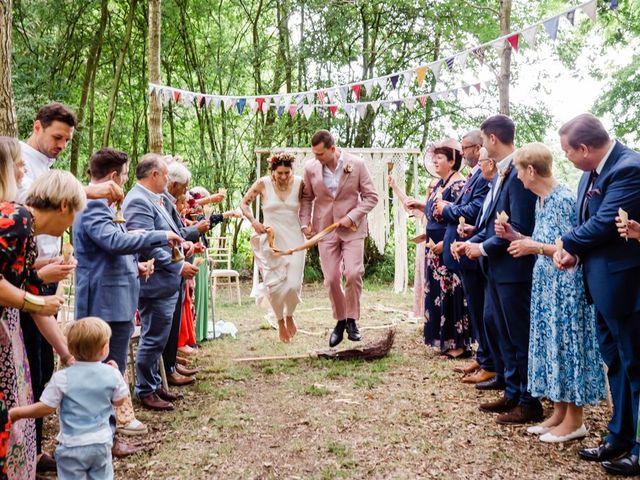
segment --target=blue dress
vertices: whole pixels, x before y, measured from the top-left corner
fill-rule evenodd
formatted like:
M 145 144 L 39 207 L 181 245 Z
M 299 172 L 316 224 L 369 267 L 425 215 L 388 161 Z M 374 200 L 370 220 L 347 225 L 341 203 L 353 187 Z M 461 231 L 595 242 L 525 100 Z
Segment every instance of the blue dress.
M 573 271 L 561 271 L 554 266 L 552 258 L 540 254 L 534 266 L 531 302 L 531 317 L 528 370 L 528 388 L 533 397 L 546 397 L 555 402 L 569 402 L 581 406 L 596 403 L 606 397 L 603 363 L 596 338 L 596 315 L 594 306 L 587 304 L 581 266 Z M 535 227 L 532 237 L 534 241 L 546 244 L 554 244 L 556 239 L 573 228 L 577 222 L 575 197 L 568 187 L 559 184 L 544 200 L 543 206 L 538 202 L 535 215 Z
M 459 348 L 469 349 L 472 340 L 468 313 L 460 276 L 446 268 L 441 255 L 437 255 L 427 248 L 425 266 L 425 313 L 424 336 L 425 344 L 440 348 L 442 352 Z M 447 224 L 444 220 L 435 210 L 436 196 L 446 182 L 440 179 L 428 200 L 425 210 L 427 220 L 426 235 L 436 244 L 444 239 Z M 462 192 L 466 180 L 459 180 L 452 183 L 442 192 L 442 200 L 453 202 Z

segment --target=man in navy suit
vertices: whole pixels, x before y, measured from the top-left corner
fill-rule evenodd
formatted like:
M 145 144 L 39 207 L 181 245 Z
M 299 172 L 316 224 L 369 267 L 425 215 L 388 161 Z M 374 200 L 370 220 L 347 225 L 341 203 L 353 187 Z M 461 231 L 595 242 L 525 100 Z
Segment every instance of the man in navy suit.
M 497 160 L 498 176 L 490 192 L 490 200 L 478 225 L 478 233 L 468 241 L 465 251 L 470 259 L 481 258 L 482 267 L 487 274 L 489 287 L 494 306 L 495 319 L 499 338 L 499 347 L 504 365 L 505 395 L 497 401 L 481 404 L 480 409 L 486 412 L 502 413 L 496 420 L 498 424 L 520 424 L 542 420 L 543 410 L 539 401 L 531 396 L 527 388 L 529 332 L 530 324 L 530 297 L 534 256 L 515 258 L 508 254 L 509 241 L 500 238 L 495 235 L 495 219 L 498 212 L 505 212 L 509 217 L 509 223 L 517 225 L 516 230 L 525 235 L 531 235 L 534 227 L 536 195 L 524 188 L 512 163 L 514 148 L 515 124 L 506 115 L 494 115 L 481 124 L 483 146 L 487 149 L 489 157 Z
M 147 248 L 140 255 L 140 261 L 155 259 L 154 274 L 145 282 L 141 283 L 138 304 L 141 323 L 141 335 L 136 358 L 137 381 L 134 393 L 145 407 L 154 410 L 170 410 L 174 408 L 171 402 L 180 397 L 161 388 L 161 377 L 159 371 L 159 361 L 170 334 L 173 315 L 182 278 L 192 278 L 197 272 L 197 268 L 183 261 L 172 262 L 172 255 L 170 246 Z M 167 166 L 159 154 L 145 154 L 136 168 L 137 183 L 128 193 L 124 201 L 123 210 L 128 230 L 163 231 L 170 230 L 179 235 L 180 230 L 165 208 L 163 193 L 166 189 L 168 181 Z
M 464 257 L 456 260 L 449 249 L 444 249 L 443 254 L 444 263 L 450 270 L 460 274 L 470 317 L 473 337 L 478 343 L 475 362 L 456 371 L 476 374 L 462 378 L 464 383 L 479 383 L 492 379 L 495 375 L 495 368 L 488 349 L 482 321 L 484 305 L 484 284 L 482 274 L 479 270 L 477 261 L 471 261 Z M 441 200 L 437 202 L 436 209 L 446 222 L 445 245 L 449 245 L 461 238 L 457 233 L 460 217 L 465 218 L 465 224 L 474 225 L 489 189 L 488 181 L 483 177 L 478 161 L 482 141 L 481 130 L 472 130 L 462 138 L 462 149 L 465 162 L 471 171 L 463 190 L 459 197 L 452 203 Z
M 609 473 L 628 475 L 640 475 L 638 460 L 639 446 L 636 435 L 640 394 L 640 244 L 620 238 L 614 221 L 620 207 L 632 218 L 640 218 L 640 154 L 611 139 L 599 120 L 591 114 L 581 114 L 563 125 L 559 131 L 561 145 L 568 159 L 579 169 L 585 171 L 579 183 L 577 203 L 579 225 L 563 236 L 564 252 L 554 257 L 557 267 L 571 269 L 578 261 L 582 263 L 588 299 L 592 301 L 597 310 L 597 331 L 600 349 L 606 365 L 613 403 L 613 416 L 608 426 L 609 434 L 604 442 L 597 447 L 582 450 L 578 453 L 584 460 L 599 461 Z

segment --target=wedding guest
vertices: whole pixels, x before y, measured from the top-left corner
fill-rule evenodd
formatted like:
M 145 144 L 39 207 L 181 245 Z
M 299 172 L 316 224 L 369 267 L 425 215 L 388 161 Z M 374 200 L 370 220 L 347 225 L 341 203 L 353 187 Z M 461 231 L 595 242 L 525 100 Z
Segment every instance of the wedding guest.
M 575 226 L 577 221 L 575 196 L 567 186 L 558 183 L 552 173 L 552 154 L 544 144 L 534 143 L 523 146 L 515 152 L 513 163 L 524 186 L 538 196 L 534 230 L 531 237 L 527 237 L 514 230 L 509 223 L 496 225 L 496 234 L 511 242 L 508 251 L 515 258 L 531 255 L 537 255 L 533 273 L 528 375 L 528 389 L 533 397 L 546 397 L 554 402 L 553 415 L 540 424 L 529 428 L 527 432 L 540 435 L 540 440 L 549 443 L 558 443 L 585 437 L 588 433 L 583 422 L 583 406 L 596 404 L 606 397 L 603 365 L 596 338 L 595 309 L 587 303 L 581 266 L 571 271 L 554 269 L 552 258 L 556 250 L 555 241 Z
M 453 369 L 461 373 L 470 374 L 462 378 L 463 383 L 477 384 L 490 380 L 495 377 L 495 367 L 489 352 L 482 318 L 484 307 L 484 279 L 476 261 L 471 261 L 452 253 L 451 248 L 461 237 L 456 233 L 462 217 L 464 224 L 475 224 L 477 218 L 489 189 L 488 182 L 484 177 L 478 162 L 482 145 L 482 139 L 480 130 L 472 130 L 463 137 L 461 145 L 463 158 L 466 164 L 471 170 L 460 195 L 452 202 L 438 200 L 435 205 L 437 213 L 441 215 L 446 225 L 443 253 L 443 262 L 446 267 L 460 277 L 462 284 L 471 326 L 472 337 L 477 343 L 476 359 L 467 366 Z
M 500 424 L 520 424 L 542 420 L 543 410 L 539 400 L 531 396 L 527 389 L 528 355 L 530 320 L 530 302 L 532 275 L 535 258 L 531 255 L 514 259 L 507 251 L 510 242 L 495 235 L 496 214 L 506 214 L 516 230 L 525 235 L 531 235 L 534 225 L 535 195 L 524 188 L 512 163 L 514 150 L 515 125 L 511 119 L 504 115 L 496 115 L 485 120 L 481 126 L 483 145 L 488 150 L 488 156 L 497 160 L 499 173 L 495 184 L 490 191 L 490 203 L 479 223 L 485 227 L 467 242 L 465 249 L 468 258 L 486 257 L 485 267 L 488 277 L 488 282 L 493 301 L 500 348 L 504 365 L 506 389 L 503 397 L 496 401 L 480 404 L 480 410 L 500 414 L 495 421 Z
M 447 268 L 443 261 L 443 251 L 445 242 L 446 222 L 435 206 L 440 199 L 453 203 L 461 193 L 466 180 L 459 172 L 462 161 L 462 153 L 459 143 L 453 139 L 447 138 L 430 146 L 427 155 L 440 179 L 426 203 L 411 198 L 406 201 L 409 208 L 422 208 L 427 219 L 426 234 L 431 248 L 427 251 L 426 272 L 428 291 L 425 297 L 425 311 L 424 338 L 425 344 L 439 348 L 443 358 L 467 358 L 470 354 L 471 333 L 462 284 L 458 275 Z
M 75 305 L 75 318 L 94 316 L 102 318 L 111 328 L 107 360 L 113 360 L 124 377 L 126 370 L 130 340 L 135 328 L 134 319 L 137 308 L 140 288 L 140 278 L 147 279 L 152 272 L 152 266 L 144 262 L 138 263 L 136 254 L 150 248 L 167 246 L 171 241 L 180 243 L 181 239 L 176 233 L 169 231 L 152 231 L 129 234 L 122 223 L 116 223 L 114 210 L 105 199 L 89 201 L 85 210 L 76 217 L 73 229 L 73 242 L 78 265 L 76 276 Z M 127 153 L 104 147 L 92 155 L 89 164 L 89 171 L 92 185 L 112 181 L 122 187 L 128 181 L 129 159 Z M 132 413 L 124 424 L 125 410 L 116 409 L 117 426 L 120 431 L 129 434 L 143 434 L 148 430 Z M 126 410 L 133 410 L 130 404 Z
M 68 368 L 57 371 L 51 378 L 38 402 L 28 406 L 12 408 L 8 413 L 13 423 L 23 419 L 48 416 L 59 410 L 60 432 L 57 437 L 58 443 L 55 454 L 57 465 L 57 478 L 61 480 L 72 480 L 82 478 L 108 480 L 113 479 L 112 450 L 113 435 L 110 419 L 113 415 L 113 406 L 119 406 L 129 395 L 129 390 L 115 363 L 111 360 L 111 366 L 102 362 L 108 355 L 111 328 L 98 317 L 87 317 L 72 323 L 67 334 L 69 348 L 78 361 Z
M 173 402 L 180 396 L 163 388 L 159 371 L 160 358 L 167 343 L 183 277 L 192 278 L 197 272 L 197 268 L 181 260 L 173 261 L 171 248 L 165 246 L 145 250 L 139 256 L 139 262 L 154 259 L 154 274 L 145 282 L 141 282 L 138 303 L 141 326 L 141 334 L 136 359 L 136 373 L 137 381 L 134 392 L 144 407 L 153 410 L 174 410 Z M 164 195 L 168 181 L 168 167 L 159 154 L 145 154 L 136 167 L 137 184 L 128 192 L 123 205 L 123 212 L 128 230 L 163 231 L 172 231 L 180 236 L 181 231 L 166 210 Z
M 601 354 L 606 364 L 613 405 L 613 415 L 608 425 L 609 435 L 599 446 L 578 451 L 582 459 L 601 462 L 607 472 L 626 475 L 640 475 L 638 456 L 640 448 L 636 435 L 640 394 L 640 243 L 627 241 L 617 234 L 615 220 L 621 207 L 632 218 L 638 218 L 640 214 L 640 154 L 612 139 L 598 119 L 590 114 L 582 114 L 565 123 L 559 130 L 560 144 L 568 159 L 579 169 L 584 171 L 578 187 L 578 225 L 562 237 L 564 251 L 553 258 L 558 266 L 565 269 L 573 267 L 580 262 L 583 266 L 587 298 L 595 305 L 597 312 L 597 333 Z
M 26 171 L 16 200 L 20 203 L 24 203 L 31 184 L 51 168 L 60 154 L 65 150 L 72 138 L 77 121 L 74 111 L 60 103 L 54 102 L 41 107 L 38 111 L 34 120 L 31 133 L 26 142 L 20 142 L 22 157 L 25 163 Z M 32 317 L 28 313 L 22 312 L 20 320 L 24 335 L 26 350 L 31 370 L 31 381 L 35 398 L 39 397 L 53 372 L 54 364 L 53 352 L 50 345 L 40 333 Z M 41 287 L 43 295 L 53 295 L 57 289 L 57 283 L 67 278 L 75 267 L 75 263 L 65 264 L 59 251 L 59 239 L 46 235 L 39 235 L 36 239 L 38 250 L 38 258 L 35 264 L 36 270 L 47 265 L 49 278 Z M 83 187 L 87 197 L 92 199 L 107 198 L 111 203 L 124 198 L 122 189 L 112 181 L 98 185 L 90 185 Z M 49 454 L 42 452 L 42 419 L 36 419 L 37 447 L 39 457 L 38 472 L 56 472 L 55 462 Z

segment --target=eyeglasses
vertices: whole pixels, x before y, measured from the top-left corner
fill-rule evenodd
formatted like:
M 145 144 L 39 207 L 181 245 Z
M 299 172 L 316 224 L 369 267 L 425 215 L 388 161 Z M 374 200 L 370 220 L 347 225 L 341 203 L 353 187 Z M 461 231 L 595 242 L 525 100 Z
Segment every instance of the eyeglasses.
M 463 151 L 469 148 L 472 148 L 478 146 L 482 146 L 478 144 L 472 144 L 467 146 L 462 146 L 462 149 Z

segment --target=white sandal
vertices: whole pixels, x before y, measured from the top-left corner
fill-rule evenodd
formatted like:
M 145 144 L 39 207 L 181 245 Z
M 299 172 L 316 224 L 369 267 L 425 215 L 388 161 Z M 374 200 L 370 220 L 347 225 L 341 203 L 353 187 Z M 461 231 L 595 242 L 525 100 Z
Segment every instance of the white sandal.
M 125 426 L 116 428 L 116 432 L 125 435 L 133 436 L 136 435 L 143 435 L 148 433 L 148 429 L 146 425 L 138 420 L 134 419 Z

